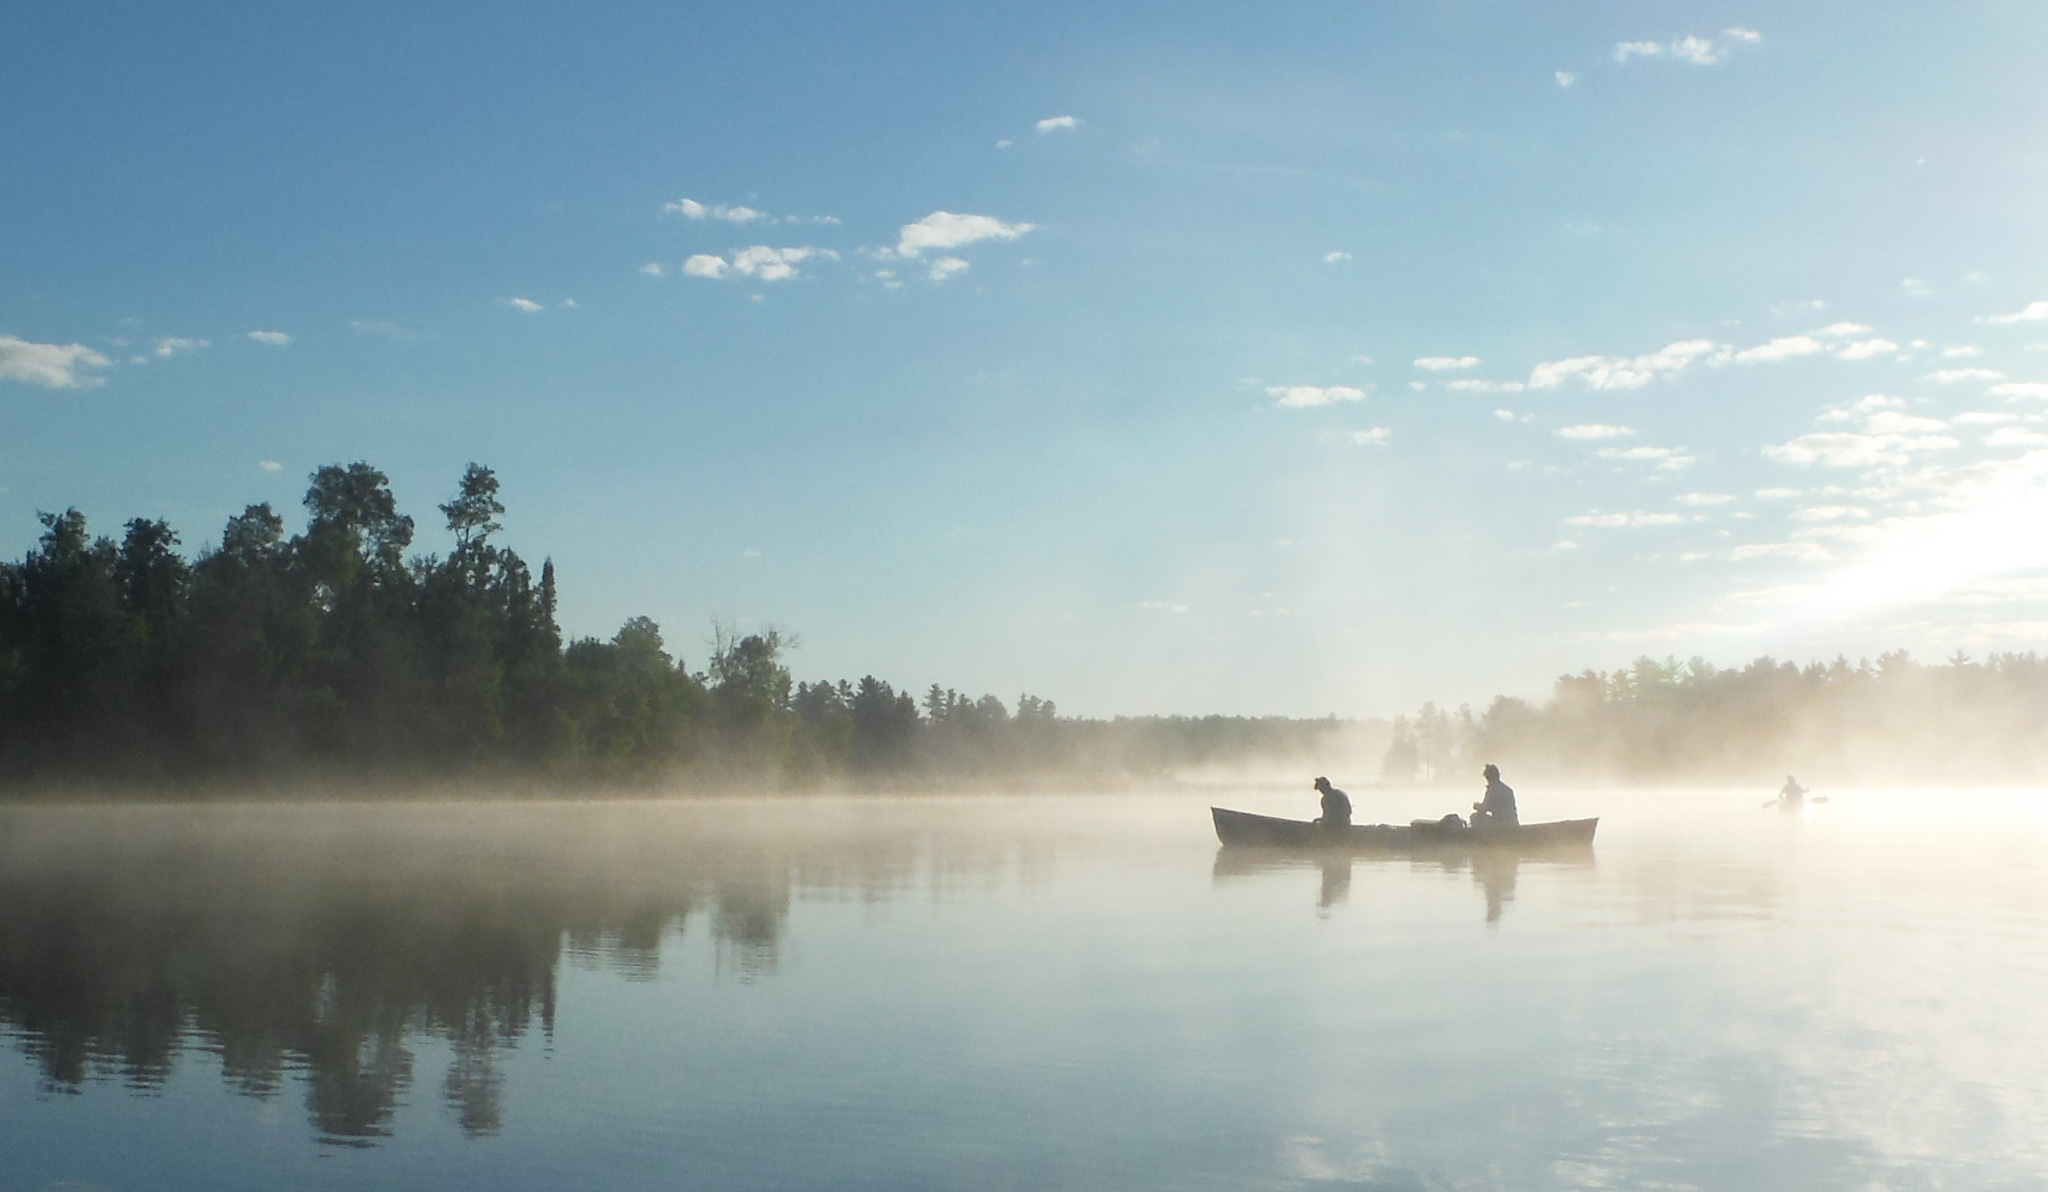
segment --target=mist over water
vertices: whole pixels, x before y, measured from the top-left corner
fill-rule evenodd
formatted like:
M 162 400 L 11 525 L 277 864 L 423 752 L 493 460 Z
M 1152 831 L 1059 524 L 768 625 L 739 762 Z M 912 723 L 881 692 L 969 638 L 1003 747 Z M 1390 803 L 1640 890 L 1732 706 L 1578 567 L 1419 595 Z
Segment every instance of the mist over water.
M 1341 1184 L 1374 1188 L 2004 1188 L 2048 1185 L 2048 1038 L 2032 1022 L 2048 963 L 2037 907 L 2048 810 L 2038 792 L 1838 791 L 1798 815 L 1759 808 L 1766 791 L 1520 790 L 1525 821 L 1603 816 L 1592 856 L 1481 860 L 1295 856 L 1218 849 L 1206 805 L 1308 817 L 1313 796 L 1291 779 L 1170 795 L 791 799 L 616 803 L 15 807 L 0 812 L 0 1129 L 8 1157 L 0 1188 L 553 1187 L 1230 1188 Z M 1462 810 L 1462 791 L 1354 792 L 1361 822 Z

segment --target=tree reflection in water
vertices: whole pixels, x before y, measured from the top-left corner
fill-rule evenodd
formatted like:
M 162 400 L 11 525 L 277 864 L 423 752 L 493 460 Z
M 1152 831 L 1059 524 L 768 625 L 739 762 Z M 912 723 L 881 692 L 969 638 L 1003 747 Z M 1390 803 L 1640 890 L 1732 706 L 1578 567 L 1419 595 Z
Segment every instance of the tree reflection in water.
M 467 1135 L 491 1135 L 503 1125 L 501 1055 L 535 1030 L 552 1033 L 560 957 L 644 979 L 656 975 L 662 943 L 700 916 L 717 942 L 721 961 L 746 979 L 770 974 L 789 908 L 793 861 L 768 846 L 711 848 L 671 838 L 542 843 L 530 835 L 437 833 L 393 839 L 349 831 L 340 813 L 309 833 L 178 831 L 169 839 L 96 826 L 9 833 L 0 868 L 0 1021 L 38 1068 L 47 1093 L 76 1093 L 91 1081 L 116 1080 L 143 1092 L 161 1087 L 189 1049 L 213 1054 L 230 1088 L 258 1099 L 279 1096 L 290 1078 L 301 1080 L 311 1124 L 325 1142 L 363 1147 L 391 1134 L 396 1109 L 415 1082 L 415 1044 L 439 1039 L 453 1054 L 441 1086 L 447 1105 Z

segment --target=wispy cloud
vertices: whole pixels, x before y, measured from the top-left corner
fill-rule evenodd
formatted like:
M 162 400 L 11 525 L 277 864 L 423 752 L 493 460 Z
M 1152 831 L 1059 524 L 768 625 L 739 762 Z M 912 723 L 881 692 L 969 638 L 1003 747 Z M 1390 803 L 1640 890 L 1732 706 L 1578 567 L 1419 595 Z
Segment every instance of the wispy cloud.
M 1475 379 L 1458 379 L 1446 383 L 1446 388 L 1458 392 L 1493 393 L 1510 393 L 1523 391 L 1526 387 L 1522 382 Z
M 108 367 L 112 362 L 99 352 L 80 344 L 44 344 L 7 336 L 0 336 L 0 378 L 50 388 L 84 388 L 103 384 L 103 378 L 82 374 L 80 369 Z
M 1704 66 L 1719 64 L 1736 46 L 1759 44 L 1763 36 L 1755 30 L 1741 27 L 1725 29 L 1717 39 L 1688 34 L 1668 42 L 1649 40 L 1617 42 L 1614 51 L 1615 62 L 1625 63 L 1635 58 L 1668 58 Z
M 286 346 L 292 342 L 293 337 L 287 333 L 273 330 L 253 330 L 247 333 L 247 338 L 255 342 L 271 346 Z
M 1686 519 L 1678 514 L 1642 511 L 1605 513 L 1596 512 L 1568 517 L 1564 521 L 1569 525 L 1598 528 L 1630 528 L 1679 524 Z
M 954 256 L 946 256 L 932 260 L 927 270 L 927 278 L 934 282 L 943 282 L 970 269 L 970 263 L 965 259 Z
M 665 204 L 663 210 L 668 213 L 680 214 L 692 220 L 718 220 L 741 224 L 768 218 L 763 212 L 745 206 L 720 204 L 707 205 L 687 197 L 676 201 Z
M 1991 386 L 1987 391 L 1988 395 L 2008 400 L 2027 399 L 2039 399 L 2048 400 L 2048 382 L 2005 382 Z
M 199 338 L 187 338 L 172 336 L 163 336 L 156 339 L 153 352 L 156 357 L 163 358 L 199 351 L 210 346 L 210 340 Z
M 1364 447 L 1383 447 L 1391 440 L 1392 430 L 1386 427 L 1373 427 L 1360 430 L 1345 430 L 1327 433 L 1324 438 Z
M 1324 263 L 1333 264 L 1348 262 L 1353 260 L 1352 253 L 1340 250 L 1336 250 L 1325 253 L 1322 259 Z
M 1035 125 L 1036 131 L 1041 134 L 1045 134 L 1064 130 L 1069 131 L 1077 129 L 1080 122 L 1076 117 L 1069 115 L 1063 115 L 1038 120 Z
M 665 276 L 666 268 L 661 262 L 649 262 L 640 267 L 638 271 L 649 276 L 659 278 Z
M 1674 498 L 1677 503 L 1694 507 L 1712 507 L 1724 505 L 1733 502 L 1736 498 L 1730 493 L 1688 492 Z
M 710 254 L 693 254 L 683 263 L 683 273 L 688 276 L 714 280 L 744 278 L 768 282 L 785 280 L 799 275 L 798 265 L 810 260 L 837 260 L 839 254 L 831 250 L 810 246 L 776 247 L 757 245 L 733 251 L 728 258 Z
M 545 309 L 542 303 L 523 297 L 516 297 L 502 300 L 504 305 L 528 314 L 538 313 Z
M 1825 351 L 1825 345 L 1811 336 L 1797 335 L 1777 338 L 1761 345 L 1735 352 L 1732 358 L 1738 363 L 1772 363 L 1798 357 L 1816 354 Z
M 1577 75 L 1571 71 L 1555 71 L 1554 77 L 1558 87 L 1568 89 L 1574 85 L 1577 80 Z
M 2004 379 L 2004 374 L 1996 370 L 1984 368 L 1969 367 L 1962 368 L 1937 370 L 1925 375 L 1922 379 L 1945 385 L 1968 381 L 1998 381 Z
M 1414 367 L 1428 371 L 1458 371 L 1473 368 L 1482 362 L 1479 357 L 1471 356 L 1454 357 L 1444 356 L 1425 356 L 1414 360 Z
M 2048 300 L 2033 301 L 2020 310 L 2010 313 L 1983 317 L 1980 321 L 1991 324 L 2009 324 L 2038 321 L 2048 321 Z
M 989 215 L 955 213 L 940 210 L 901 228 L 896 253 L 902 257 L 913 258 L 928 249 L 949 250 L 986 240 L 1015 240 L 1035 229 L 1035 225 L 1028 223 L 1008 223 Z
M 1684 449 L 1652 446 L 1646 445 L 1626 448 L 1614 447 L 1598 449 L 1595 454 L 1601 458 L 1619 461 L 1652 463 L 1661 471 L 1683 471 L 1697 462 L 1697 457 Z
M 1631 436 L 1639 433 L 1636 429 L 1624 426 L 1604 424 L 1582 424 L 1560 428 L 1556 433 L 1558 437 L 1580 441 L 1603 440 Z
M 1853 361 L 1868 359 L 1897 352 L 1899 348 L 1898 343 L 1879 337 L 1854 341 L 1838 349 L 1834 354 L 1840 359 Z
M 283 466 L 279 461 L 271 460 L 264 460 L 259 463 L 260 469 L 266 472 L 275 473 L 281 471 Z
M 1557 389 L 1576 376 L 1587 388 L 1597 390 L 1620 390 L 1640 388 L 1661 377 L 1675 376 L 1714 350 L 1715 344 L 1706 340 L 1690 340 L 1673 343 L 1658 351 L 1630 358 L 1589 355 L 1541 363 L 1532 370 L 1528 387 L 1535 389 Z
M 1325 387 L 1301 385 L 1268 387 L 1266 391 L 1277 406 L 1285 408 L 1309 408 L 1345 402 L 1364 401 L 1368 396 L 1368 392 L 1361 388 L 1348 386 L 1331 386 Z

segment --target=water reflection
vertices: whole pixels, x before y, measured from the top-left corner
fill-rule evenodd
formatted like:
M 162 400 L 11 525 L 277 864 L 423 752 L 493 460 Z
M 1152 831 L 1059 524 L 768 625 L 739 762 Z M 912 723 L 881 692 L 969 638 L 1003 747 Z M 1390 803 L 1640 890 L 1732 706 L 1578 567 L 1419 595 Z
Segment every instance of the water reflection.
M 1408 869 L 1452 874 L 1468 872 L 1483 896 L 1486 923 L 1499 923 L 1507 904 L 1514 900 L 1518 873 L 1524 863 L 1560 869 L 1591 870 L 1595 856 L 1589 848 L 1526 854 L 1503 851 L 1421 858 L 1379 856 L 1341 851 L 1313 851 L 1227 847 L 1216 850 L 1211 881 L 1218 886 L 1257 875 L 1301 872 L 1312 868 L 1320 872 L 1320 885 L 1316 905 L 1319 913 L 1325 915 L 1349 897 L 1354 866 Z
M 296 1075 L 312 1126 L 325 1142 L 362 1147 L 391 1134 L 394 1112 L 417 1080 L 416 1051 L 422 1040 L 440 1040 L 452 1055 L 439 1090 L 465 1134 L 489 1136 L 504 1125 L 501 1053 L 554 1026 L 559 959 L 609 968 L 632 980 L 657 976 L 662 942 L 698 922 L 716 939 L 722 963 L 743 980 L 772 974 L 799 861 L 764 847 L 734 849 L 731 841 L 643 840 L 637 852 L 614 841 L 549 842 L 494 833 L 417 835 L 417 820 L 393 833 L 362 835 L 342 819 L 296 824 L 292 833 L 181 831 L 150 844 L 89 815 L 11 834 L 0 871 L 0 1023 L 35 1064 L 46 1094 L 74 1093 L 95 1080 L 116 1080 L 144 1093 L 162 1087 L 188 1049 L 212 1053 L 235 1093 L 271 1099 Z M 887 867 L 888 849 L 865 859 Z

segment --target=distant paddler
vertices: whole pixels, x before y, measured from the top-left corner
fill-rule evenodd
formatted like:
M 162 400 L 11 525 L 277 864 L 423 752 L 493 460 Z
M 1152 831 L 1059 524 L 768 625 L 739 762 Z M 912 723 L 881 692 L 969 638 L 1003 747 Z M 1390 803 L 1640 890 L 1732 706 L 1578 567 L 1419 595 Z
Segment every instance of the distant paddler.
M 1322 815 L 1314 822 L 1318 826 L 1330 831 L 1340 831 L 1351 826 L 1352 805 L 1346 792 L 1333 786 L 1325 776 L 1314 779 L 1313 788 L 1320 793 Z
M 1807 801 L 1808 790 L 1800 785 L 1793 776 L 1788 774 L 1784 785 L 1776 799 L 1763 805 L 1766 808 L 1776 807 L 1788 811 L 1801 810 Z M 1825 797 L 1816 797 L 1810 801 L 1817 803 L 1826 801 Z

